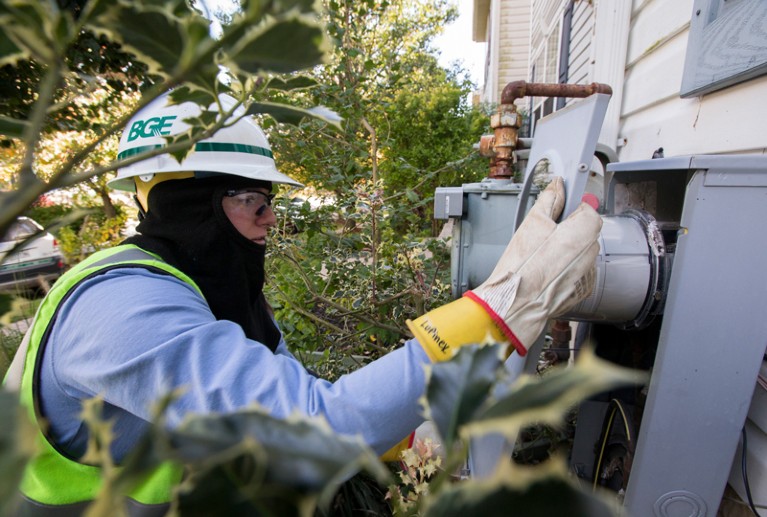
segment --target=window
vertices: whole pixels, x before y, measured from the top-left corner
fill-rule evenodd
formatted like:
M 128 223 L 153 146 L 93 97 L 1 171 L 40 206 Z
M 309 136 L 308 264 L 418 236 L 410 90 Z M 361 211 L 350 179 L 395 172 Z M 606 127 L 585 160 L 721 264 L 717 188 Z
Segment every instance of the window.
M 29 219 L 23 218 L 25 219 L 19 219 L 12 224 L 2 239 L 2 242 L 7 242 L 21 240 L 29 237 L 37 233 L 43 229 Z
M 535 51 L 533 62 L 533 75 L 531 78 L 531 82 L 548 83 L 558 83 L 558 67 L 560 24 L 556 22 L 551 30 L 542 40 L 540 45 Z M 547 115 L 553 111 L 554 105 L 550 98 L 540 97 L 535 97 L 531 99 L 532 107 L 531 111 L 533 124 L 539 119 Z
M 550 30 L 539 38 L 538 47 L 533 49 L 533 66 L 531 72 L 531 82 L 548 83 L 568 83 L 568 71 L 571 27 L 574 0 L 571 0 L 565 4 L 565 9 L 557 21 L 551 24 Z M 565 106 L 565 98 L 551 98 L 537 97 L 530 100 L 531 123 L 533 127 L 539 119 Z
M 767 73 L 767 0 L 695 0 L 693 8 L 684 72 L 680 91 L 682 97 L 687 97 L 706 94 Z

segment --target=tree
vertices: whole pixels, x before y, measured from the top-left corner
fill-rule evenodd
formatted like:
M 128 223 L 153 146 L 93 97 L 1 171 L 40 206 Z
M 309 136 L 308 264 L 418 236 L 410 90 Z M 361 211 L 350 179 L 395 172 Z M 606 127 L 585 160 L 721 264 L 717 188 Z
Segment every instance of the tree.
M 452 103 L 442 104 L 458 116 L 474 117 L 464 100 L 470 90 L 470 82 L 460 79 L 460 73 L 449 74 L 438 66 L 430 42 L 457 14 L 456 8 L 446 0 L 426 2 L 421 0 L 369 0 L 362 2 L 327 1 L 327 30 L 337 44 L 328 63 L 312 70 L 318 84 L 303 94 L 313 102 L 330 107 L 345 119 L 344 133 L 331 135 L 310 122 L 299 128 L 280 128 L 276 135 L 275 145 L 278 149 L 281 166 L 294 175 L 319 188 L 334 192 L 362 179 L 371 180 L 374 159 L 396 161 L 401 157 L 398 153 L 398 130 L 407 123 L 405 117 L 420 109 L 423 116 L 428 117 L 429 103 L 425 102 L 431 89 L 450 89 L 453 93 Z M 466 141 L 478 138 L 479 121 L 468 135 L 464 122 L 453 125 L 444 124 L 445 132 L 438 137 Z M 395 99 L 418 92 L 422 97 L 415 101 L 411 113 L 401 114 Z M 372 156 L 371 149 L 373 127 L 379 156 Z M 442 166 L 447 161 L 433 160 L 430 165 Z M 391 119 L 402 116 L 398 128 Z M 431 138 L 428 133 L 419 137 Z
M 321 62 L 330 43 L 313 14 L 312 2 L 294 2 L 289 10 L 275 4 L 248 3 L 217 39 L 210 35 L 209 21 L 192 11 L 183 0 L 163 2 L 88 2 L 79 10 L 62 10 L 53 2 L 22 1 L 0 3 L 0 17 L 6 30 L 0 36 L 0 66 L 13 65 L 26 60 L 32 62 L 40 77 L 34 103 L 25 118 L 22 110 L 0 116 L 0 136 L 21 141 L 23 155 L 13 175 L 14 189 L 0 194 L 0 233 L 4 233 L 9 223 L 41 194 L 52 189 L 77 184 L 88 178 L 114 171 L 118 165 L 114 162 L 88 168 L 87 161 L 93 151 L 118 132 L 133 113 L 170 88 L 177 88 L 174 97 L 177 101 L 192 100 L 202 105 L 206 111 L 198 126 L 172 140 L 166 148 L 152 152 L 185 154 L 193 143 L 221 126 L 228 113 L 222 111 L 219 117 L 207 109 L 221 91 L 229 91 L 252 113 L 266 112 L 281 120 L 294 120 L 313 115 L 305 109 L 263 102 L 270 98 L 272 77 L 310 67 Z M 50 177 L 43 181 L 36 173 L 36 151 L 46 128 L 59 119 L 68 120 L 79 99 L 87 98 L 95 85 L 103 85 L 104 77 L 89 77 L 78 65 L 71 69 L 67 56 L 88 31 L 100 38 L 106 36 L 131 56 L 129 61 L 146 70 L 152 81 L 144 80 L 140 86 L 148 88 L 133 109 L 106 127 L 91 126 L 96 135 L 71 156 L 59 163 Z M 63 79 L 71 89 L 58 98 Z M 221 80 L 221 66 L 227 70 L 227 81 Z M 274 52 L 289 45 L 294 52 Z M 289 89 L 291 85 L 281 82 L 279 89 Z M 137 161 L 146 157 L 138 156 L 129 160 Z M 80 123 L 88 118 L 75 118 Z
M 477 181 L 486 176 L 488 171 L 487 160 L 481 159 L 473 148 L 487 128 L 488 120 L 484 113 L 474 107 L 468 106 L 466 99 L 471 85 L 467 79 L 461 79 L 461 71 L 442 69 L 425 59 L 430 79 L 395 93 L 383 116 L 378 117 L 378 125 L 388 128 L 388 137 L 380 163 L 381 175 L 384 181 L 384 195 L 390 198 L 404 194 L 413 209 L 410 215 L 410 225 L 419 228 L 428 227 L 435 236 L 438 228 L 423 223 L 432 221 L 432 206 L 433 194 L 437 186 L 456 186 Z M 459 166 L 445 168 L 446 164 L 462 160 Z M 393 221 L 397 227 L 402 228 L 405 222 Z M 429 175 L 430 171 L 440 170 L 439 175 Z
M 311 70 L 317 85 L 301 90 L 301 96 L 309 102 L 328 106 L 344 117 L 343 132 L 332 132 L 317 122 L 307 121 L 297 126 L 271 126 L 270 137 L 281 169 L 311 186 L 315 196 L 326 199 L 321 206 L 304 206 L 300 214 L 304 233 L 289 236 L 272 255 L 270 275 L 273 302 L 290 341 L 301 350 L 330 349 L 331 359 L 339 350 L 375 357 L 410 336 L 404 321 L 448 300 L 449 288 L 449 254 L 444 242 L 428 238 L 436 233 L 431 222 L 431 205 L 435 186 L 477 180 L 486 174 L 486 166 L 470 156 L 486 122 L 484 115 L 466 104 L 471 85 L 459 70 L 447 71 L 439 66 L 430 42 L 458 13 L 447 1 L 369 0 L 362 2 L 328 0 L 326 15 L 328 32 L 337 44 L 328 62 Z

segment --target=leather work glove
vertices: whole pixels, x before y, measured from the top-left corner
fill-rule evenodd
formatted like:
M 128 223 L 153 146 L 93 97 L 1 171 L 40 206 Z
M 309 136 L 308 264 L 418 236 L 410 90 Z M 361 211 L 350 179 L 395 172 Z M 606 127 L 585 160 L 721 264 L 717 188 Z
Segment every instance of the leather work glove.
M 413 321 L 407 320 L 408 326 L 433 362 L 449 359 L 461 345 L 484 342 L 488 336 L 497 342 L 510 342 L 520 355 L 525 355 L 528 348 L 542 332 L 548 320 L 565 313 L 593 291 L 595 276 L 595 263 L 599 248 L 597 240 L 603 222 L 593 208 L 583 203 L 561 223 L 556 224 L 566 202 L 562 177 L 555 177 L 538 199 L 516 232 L 488 279 L 474 290 L 466 292 L 462 298 L 431 311 Z

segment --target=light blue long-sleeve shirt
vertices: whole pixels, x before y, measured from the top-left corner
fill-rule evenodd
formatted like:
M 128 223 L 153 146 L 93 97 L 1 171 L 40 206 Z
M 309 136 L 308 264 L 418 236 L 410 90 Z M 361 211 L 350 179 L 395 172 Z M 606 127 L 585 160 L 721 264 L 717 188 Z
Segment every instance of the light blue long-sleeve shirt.
M 257 403 L 276 417 L 285 417 L 296 411 L 311 416 L 323 416 L 337 434 L 360 435 L 378 454 L 383 453 L 422 423 L 418 401 L 425 388 L 424 367 L 430 360 L 415 339 L 374 362 L 332 383 L 311 376 L 281 341 L 275 353 L 263 345 L 246 337 L 238 325 L 228 321 L 217 321 L 201 296 L 189 285 L 176 278 L 139 268 L 115 269 L 81 283 L 62 304 L 43 357 L 40 386 L 42 409 L 51 426 L 52 437 L 75 457 L 85 451 L 87 432 L 79 416 L 82 400 L 102 395 L 106 418 L 115 420 L 112 453 L 118 461 L 132 448 L 153 417 L 153 404 L 172 389 L 183 388 L 183 393 L 169 408 L 166 414 L 169 427 L 177 426 L 187 415 L 195 413 L 226 413 Z

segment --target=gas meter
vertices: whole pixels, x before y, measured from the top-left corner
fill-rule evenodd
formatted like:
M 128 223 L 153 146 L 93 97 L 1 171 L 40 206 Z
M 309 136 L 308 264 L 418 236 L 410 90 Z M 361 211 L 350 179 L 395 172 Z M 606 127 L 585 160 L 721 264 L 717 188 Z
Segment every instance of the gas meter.
M 599 165 L 594 159 L 596 142 L 609 98 L 609 88 L 600 86 L 509 84 L 498 113 L 491 121 L 495 134 L 480 143 L 480 150 L 491 159 L 491 174 L 482 182 L 436 189 L 434 217 L 453 220 L 451 267 L 453 296 L 458 297 L 486 280 L 537 194 L 536 177 L 563 176 L 567 195 L 563 217 L 573 211 L 587 190 L 596 195 L 602 220 L 595 287 L 591 294 L 562 318 L 577 326 L 574 350 L 587 335 L 601 356 L 626 366 L 646 369 L 651 373 L 649 385 L 630 394 L 624 404 L 633 410 L 632 426 L 638 430 L 623 458 L 618 458 L 620 479 L 613 487 L 625 494 L 624 504 L 630 515 L 654 515 L 663 517 L 716 515 L 747 414 L 767 342 L 767 273 L 767 232 L 762 228 L 767 218 L 767 155 L 685 156 Z M 597 399 L 583 403 L 576 430 L 570 464 L 575 474 L 588 479 L 605 475 L 593 454 L 610 401 Z M 539 121 L 528 153 L 519 149 L 518 122 L 510 106 L 514 95 L 557 95 L 566 86 L 566 95 L 585 98 Z M 490 474 L 499 458 L 509 454 L 509 445 L 488 438 L 471 446 L 471 467 L 474 475 Z M 520 158 L 528 158 L 522 183 L 512 182 L 511 167 Z M 525 358 L 512 354 L 510 361 L 538 363 L 535 352 Z M 510 368 L 531 371 L 530 364 Z

